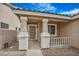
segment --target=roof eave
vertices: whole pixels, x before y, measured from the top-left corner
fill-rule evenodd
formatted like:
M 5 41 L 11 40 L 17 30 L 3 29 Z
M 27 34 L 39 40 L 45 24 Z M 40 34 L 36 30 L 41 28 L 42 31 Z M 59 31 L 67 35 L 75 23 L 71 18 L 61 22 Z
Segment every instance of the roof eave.
M 64 16 L 52 14 L 43 13 L 30 11 L 17 10 L 14 10 L 12 11 L 16 14 L 20 14 L 29 15 L 33 15 L 45 17 L 50 17 L 55 18 L 66 19 L 71 20 L 71 17 Z
M 9 3 L 5 3 L 3 4 L 7 5 L 12 8 L 13 12 L 16 14 L 21 14 L 23 13 L 19 13 L 15 12 L 16 9 L 16 12 L 18 8 L 18 10 L 24 12 L 22 11 L 27 12 L 25 11 L 31 12 L 44 14 L 53 15 L 55 15 L 51 17 L 55 17 L 54 16 L 57 18 L 64 19 L 73 20 L 77 18 L 79 18 L 79 15 L 78 14 L 74 16 L 67 16 L 60 14 L 52 14 L 40 12 L 32 11 L 28 10 L 24 10 L 23 8 L 16 7 L 12 5 Z M 25 12 L 24 14 L 26 14 Z M 43 16 L 42 14 L 41 16 Z M 40 16 L 40 15 L 39 14 L 39 16 Z M 50 16 L 49 15 L 49 17 L 50 17 Z

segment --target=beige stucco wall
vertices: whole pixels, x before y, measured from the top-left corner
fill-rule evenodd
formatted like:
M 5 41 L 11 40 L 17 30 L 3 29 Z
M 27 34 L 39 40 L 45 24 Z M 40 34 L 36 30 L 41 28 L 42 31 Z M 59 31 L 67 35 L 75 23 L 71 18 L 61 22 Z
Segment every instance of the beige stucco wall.
M 67 23 L 60 23 L 59 26 L 59 36 L 67 36 L 70 37 L 68 36 L 72 37 L 72 46 L 77 47 L 75 48 L 79 48 L 79 20 L 74 20 L 72 21 L 71 21 Z
M 65 36 L 63 37 L 68 36 L 70 35 L 66 35 L 70 32 L 68 32 L 66 27 L 68 27 L 68 23 L 66 23 L 60 22 L 62 23 L 58 23 L 57 26 L 57 34 L 58 32 L 57 36 Z
M 7 43 L 9 44 L 9 46 L 13 45 L 17 40 L 17 35 L 16 31 L 12 30 L 0 29 L 0 49 L 4 48 L 4 44 Z
M 14 14 L 9 6 L 2 4 L 0 4 L 0 22 L 3 22 L 9 24 L 9 29 L 14 30 L 15 30 L 16 27 L 20 27 L 20 23 L 18 17 Z

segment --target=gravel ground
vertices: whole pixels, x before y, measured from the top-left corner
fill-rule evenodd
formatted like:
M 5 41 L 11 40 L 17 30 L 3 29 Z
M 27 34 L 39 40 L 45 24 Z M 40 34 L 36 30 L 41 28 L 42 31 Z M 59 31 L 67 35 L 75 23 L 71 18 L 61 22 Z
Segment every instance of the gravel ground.
M 79 56 L 79 49 L 71 47 L 69 48 L 54 48 L 46 49 L 42 49 L 42 54 L 45 56 Z
M 19 51 L 18 48 L 18 44 L 14 44 L 14 45 L 8 48 L 0 50 L 0 56 L 25 56 L 26 55 L 26 51 Z

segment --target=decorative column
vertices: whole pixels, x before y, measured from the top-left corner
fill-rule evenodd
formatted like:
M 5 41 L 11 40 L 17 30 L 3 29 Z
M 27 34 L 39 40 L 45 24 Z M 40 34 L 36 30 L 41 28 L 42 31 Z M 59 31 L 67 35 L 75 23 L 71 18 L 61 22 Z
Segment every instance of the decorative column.
M 48 32 L 48 19 L 43 19 L 42 23 L 42 27 L 41 40 L 41 48 L 49 48 L 50 46 L 50 36 Z
M 27 30 L 27 24 L 28 18 L 23 16 L 20 17 L 21 23 L 21 31 L 18 36 L 19 40 L 19 50 L 27 50 L 28 48 L 28 36 L 29 38 Z

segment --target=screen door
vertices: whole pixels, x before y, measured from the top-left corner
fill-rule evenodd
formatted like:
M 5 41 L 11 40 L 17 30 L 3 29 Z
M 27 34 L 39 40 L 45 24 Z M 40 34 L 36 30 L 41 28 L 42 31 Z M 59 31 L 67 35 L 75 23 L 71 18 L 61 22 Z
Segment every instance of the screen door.
M 29 27 L 29 40 L 36 40 L 37 38 L 37 25 L 30 24 Z

